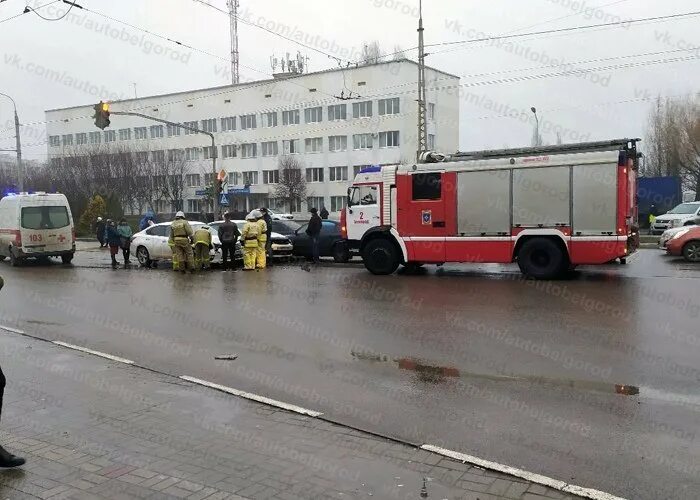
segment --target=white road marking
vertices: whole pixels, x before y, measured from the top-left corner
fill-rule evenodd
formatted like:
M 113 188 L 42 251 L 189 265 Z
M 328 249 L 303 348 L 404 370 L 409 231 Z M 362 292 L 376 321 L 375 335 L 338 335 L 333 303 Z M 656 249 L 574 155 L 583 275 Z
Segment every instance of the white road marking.
M 179 377 L 179 378 L 193 383 L 211 388 L 237 396 L 290 411 L 301 414 L 307 415 L 313 417 L 317 417 L 323 415 L 322 413 L 294 405 L 282 402 L 262 396 L 250 393 L 196 378 L 184 375 Z
M 108 359 L 113 361 L 120 362 L 126 364 L 131 364 L 135 363 L 131 360 L 115 356 L 105 353 L 78 346 L 60 341 L 52 341 L 54 344 L 75 350 L 91 354 Z
M 0 325 L 0 329 L 8 331 L 15 333 L 24 335 L 26 333 L 22 330 L 21 330 L 6 326 L 2 325 Z
M 478 458 L 470 455 L 427 444 L 423 444 L 420 448 L 424 450 L 439 454 L 460 461 L 465 462 L 485 468 L 525 479 L 532 482 L 564 492 L 573 494 L 594 500 L 625 500 L 625 499 L 597 490 L 568 484 L 558 480 L 502 464 Z

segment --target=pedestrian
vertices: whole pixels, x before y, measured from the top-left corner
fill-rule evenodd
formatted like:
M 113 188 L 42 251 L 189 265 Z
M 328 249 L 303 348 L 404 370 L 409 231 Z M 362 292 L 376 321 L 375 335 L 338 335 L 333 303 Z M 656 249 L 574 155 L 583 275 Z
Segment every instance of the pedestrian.
M 121 244 L 121 238 L 115 223 L 113 220 L 109 219 L 106 226 L 106 240 L 110 250 L 111 261 L 112 268 L 116 269 L 118 265 L 116 258 L 118 252 Z
M 319 248 L 319 242 L 322 225 L 322 220 L 319 216 L 315 207 L 310 208 L 311 218 L 307 226 L 306 233 L 310 238 L 312 243 L 312 256 L 314 263 L 320 263 Z
M 96 237 L 100 244 L 100 248 L 105 247 L 105 227 L 106 225 L 102 218 L 103 217 L 98 217 L 95 225 Z
M 194 261 L 196 270 L 208 270 L 210 266 L 210 250 L 213 248 L 212 243 L 212 237 L 209 226 L 205 224 L 199 228 L 194 233 Z
M 649 225 L 649 233 L 647 234 L 653 234 L 652 228 L 656 220 L 656 216 L 658 215 L 657 210 L 655 204 L 651 204 L 650 211 L 648 219 Z
M 235 253 L 236 243 L 241 234 L 236 224 L 231 221 L 231 215 L 227 212 L 224 216 L 224 222 L 218 228 L 218 236 L 220 241 L 222 254 L 222 267 L 224 271 L 228 271 L 227 257 L 230 257 L 231 263 L 231 267 L 235 270 Z
M 178 265 L 176 267 L 174 259 L 173 269 L 185 273 L 189 269 L 190 273 L 194 273 L 194 256 L 192 246 L 193 231 L 189 223 L 185 218 L 185 214 L 181 211 L 178 211 L 171 225 L 171 234 L 169 240 L 173 246 L 173 256 Z
M 146 212 L 146 213 L 141 219 L 139 223 L 139 231 L 141 231 L 149 227 L 150 226 L 155 224 L 155 213 L 150 210 Z
M 20 466 L 25 463 L 25 459 L 21 457 L 13 455 L 0 446 L 0 468 L 8 468 Z M 0 414 L 1 416 L 4 391 L 6 384 L 6 379 L 0 366 Z M 0 290 L 4 285 L 4 281 L 0 276 Z
M 320 212 L 320 215 L 321 219 L 326 220 L 328 219 L 329 215 L 329 213 L 325 207 L 326 206 L 322 206 L 322 208 Z
M 260 226 L 254 213 L 250 212 L 246 217 L 246 221 L 241 235 L 243 242 L 244 271 L 254 270 L 256 266 L 256 262 L 258 247 L 258 235 Z
M 272 242 L 271 237 L 273 221 L 268 209 L 264 207 L 260 209 L 263 215 L 263 219 L 266 225 L 266 234 L 267 238 L 266 243 L 266 253 L 267 265 L 272 265 L 273 261 L 272 248 Z
M 121 246 L 125 266 L 130 264 L 130 250 L 131 238 L 133 234 L 132 230 L 125 218 L 121 218 L 117 227 L 118 232 L 120 237 L 120 248 Z
M 267 252 L 268 228 L 261 210 L 254 210 L 254 214 L 256 218 L 256 222 L 258 225 L 258 248 L 256 256 L 256 269 L 265 269 L 267 262 L 266 256 Z

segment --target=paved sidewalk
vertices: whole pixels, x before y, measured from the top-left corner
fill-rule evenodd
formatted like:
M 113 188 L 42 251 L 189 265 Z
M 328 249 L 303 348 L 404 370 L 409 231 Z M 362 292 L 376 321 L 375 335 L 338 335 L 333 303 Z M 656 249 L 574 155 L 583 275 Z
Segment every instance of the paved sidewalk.
M 535 500 L 573 498 L 562 493 L 509 476 L 443 458 L 435 454 L 316 419 L 255 403 L 133 366 L 121 364 L 4 331 L 0 333 L 0 362 L 8 379 L 0 437 L 0 443 L 29 460 L 22 469 L 0 471 L 0 499 L 50 498 L 55 499 L 164 499 L 168 498 L 211 499 L 240 498 L 263 499 L 337 499 L 360 498 L 418 499 L 425 477 L 429 499 L 512 499 Z

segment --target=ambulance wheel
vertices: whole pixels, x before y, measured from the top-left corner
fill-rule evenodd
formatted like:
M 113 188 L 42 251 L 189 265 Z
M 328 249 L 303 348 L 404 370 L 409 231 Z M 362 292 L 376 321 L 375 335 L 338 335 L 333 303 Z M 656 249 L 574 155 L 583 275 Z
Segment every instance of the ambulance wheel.
M 0 254 L 0 262 L 4 261 L 6 258 L 6 256 Z
M 552 279 L 561 276 L 564 270 L 568 268 L 568 260 L 560 245 L 548 238 L 534 238 L 525 242 L 519 251 L 517 256 L 518 264 L 522 273 L 529 277 L 537 279 Z
M 372 273 L 378 275 L 388 275 L 394 273 L 397 269 L 399 265 L 399 259 L 395 248 L 390 241 L 381 238 L 370 241 L 363 250 L 363 258 L 366 268 Z
M 10 265 L 14 267 L 20 266 L 23 260 L 17 257 L 16 257 L 14 252 L 11 248 L 9 252 L 10 260 Z
M 73 252 L 68 254 L 65 254 L 61 255 L 61 259 L 63 264 L 67 264 L 66 265 L 71 263 L 74 256 Z
M 150 258 L 148 250 L 143 246 L 139 246 L 137 249 L 136 254 L 139 264 L 145 267 L 150 267 L 153 261 Z

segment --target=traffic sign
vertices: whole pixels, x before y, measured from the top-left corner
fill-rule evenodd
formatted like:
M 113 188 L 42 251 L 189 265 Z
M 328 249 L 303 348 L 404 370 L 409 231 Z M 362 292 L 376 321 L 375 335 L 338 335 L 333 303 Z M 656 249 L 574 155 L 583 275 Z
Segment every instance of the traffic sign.
M 222 193 L 220 197 L 219 204 L 222 206 L 229 206 L 228 194 Z
M 196 196 L 205 196 L 207 194 L 206 190 L 196 190 L 195 193 Z

